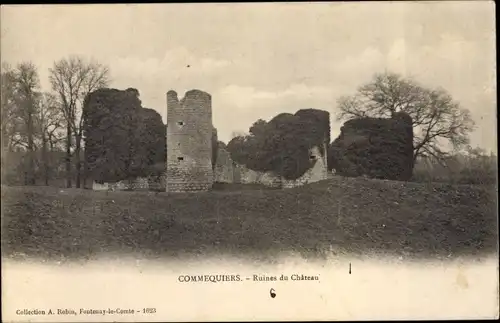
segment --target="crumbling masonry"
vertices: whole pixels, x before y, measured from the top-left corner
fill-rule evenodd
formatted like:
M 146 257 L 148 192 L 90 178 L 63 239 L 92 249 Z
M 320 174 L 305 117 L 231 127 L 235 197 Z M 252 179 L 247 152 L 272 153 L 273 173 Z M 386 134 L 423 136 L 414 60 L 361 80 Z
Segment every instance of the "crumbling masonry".
M 184 98 L 179 101 L 175 91 L 168 91 L 167 96 L 167 152 L 165 184 L 167 192 L 205 191 L 211 189 L 214 176 L 212 166 L 212 133 L 213 127 L 212 118 L 211 95 L 199 90 L 191 90 L 186 93 Z
M 225 183 L 260 184 L 285 188 L 294 187 L 321 180 L 327 179 L 326 156 L 321 156 L 317 147 L 313 147 L 310 153 L 317 161 L 314 166 L 299 178 L 295 180 L 287 180 L 271 172 L 258 172 L 237 164 L 232 160 L 230 154 L 225 149 L 218 147 L 218 155 L 215 165 L 212 165 L 212 141 L 213 131 L 211 97 L 208 93 L 198 90 L 191 90 L 185 93 L 185 97 L 179 100 L 176 91 L 168 91 L 167 95 L 167 151 L 165 165 L 165 171 L 162 176 L 143 178 L 138 178 L 132 184 L 121 181 L 115 183 L 93 184 L 93 190 L 150 190 L 172 192 L 195 192 L 211 190 L 214 182 Z
M 301 177 L 295 180 L 286 180 L 270 172 L 264 173 L 248 170 L 244 166 L 235 164 L 231 159 L 229 153 L 224 150 L 219 149 L 215 171 L 212 167 L 212 133 L 213 129 L 212 118 L 211 95 L 199 90 L 191 90 L 186 93 L 184 98 L 179 101 L 176 91 L 168 91 L 167 96 L 167 153 L 165 181 L 165 188 L 167 192 L 187 192 L 206 191 L 211 189 L 214 182 L 239 183 L 258 183 L 268 186 L 293 187 L 327 178 L 326 154 L 317 160 L 314 167 L 309 170 Z M 310 154 L 321 156 L 316 146 Z

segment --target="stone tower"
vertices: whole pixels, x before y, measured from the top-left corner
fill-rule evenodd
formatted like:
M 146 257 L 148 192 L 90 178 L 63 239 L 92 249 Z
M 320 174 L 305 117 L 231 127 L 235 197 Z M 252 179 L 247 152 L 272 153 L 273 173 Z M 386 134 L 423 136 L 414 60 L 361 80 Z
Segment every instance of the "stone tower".
M 166 192 L 174 192 L 207 191 L 213 186 L 212 151 L 212 120 L 211 97 L 208 93 L 198 90 L 191 90 L 186 93 L 184 98 L 179 101 L 175 91 L 168 91 L 167 96 L 167 150 L 166 173 Z

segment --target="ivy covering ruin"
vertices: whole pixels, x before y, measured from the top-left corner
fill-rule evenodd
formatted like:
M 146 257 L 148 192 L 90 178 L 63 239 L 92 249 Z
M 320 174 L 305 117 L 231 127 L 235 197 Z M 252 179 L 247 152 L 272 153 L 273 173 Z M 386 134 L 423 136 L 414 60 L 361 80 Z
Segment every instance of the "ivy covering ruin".
M 86 97 L 83 108 L 83 124 L 85 143 L 85 157 L 86 171 L 94 180 L 104 182 L 113 182 L 143 176 L 155 175 L 162 171 L 165 158 L 165 127 L 159 114 L 155 110 L 143 108 L 139 96 L 139 92 L 135 89 L 128 89 L 124 91 L 115 89 L 100 89 L 91 93 Z
M 235 162 L 255 171 L 272 172 L 288 180 L 294 180 L 300 177 L 315 164 L 316 160 L 311 158 L 310 151 L 313 147 L 318 147 L 322 157 L 326 154 L 324 148 L 330 140 L 330 115 L 326 111 L 314 109 L 303 109 L 294 114 L 286 113 L 279 114 L 268 122 L 260 119 L 253 124 L 248 135 L 235 137 L 229 142 L 227 148 Z
M 328 169 L 335 169 L 337 174 L 350 177 L 356 177 L 365 175 L 372 178 L 395 180 L 408 180 L 412 177 L 413 163 L 413 130 L 411 117 L 407 114 L 400 112 L 394 114 L 393 118 L 372 118 L 368 117 L 351 119 L 342 126 L 340 136 L 329 146 Z

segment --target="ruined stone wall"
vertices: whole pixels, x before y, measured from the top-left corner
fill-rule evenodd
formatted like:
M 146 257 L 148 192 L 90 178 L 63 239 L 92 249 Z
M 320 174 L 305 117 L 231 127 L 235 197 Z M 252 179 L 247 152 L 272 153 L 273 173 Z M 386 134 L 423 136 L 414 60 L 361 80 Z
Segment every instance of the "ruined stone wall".
M 148 182 L 149 190 L 152 191 L 165 191 L 166 189 L 166 181 L 165 174 L 163 174 L 159 176 L 152 176 L 148 177 Z
M 310 155 L 314 157 L 316 160 L 313 167 L 308 170 L 300 177 L 294 180 L 286 180 L 279 175 L 272 172 L 261 172 L 250 169 L 243 165 L 237 164 L 232 167 L 233 177 L 235 183 L 248 184 L 262 184 L 271 187 L 277 187 L 290 188 L 300 186 L 309 183 L 320 181 L 328 178 L 327 161 L 326 153 L 322 156 L 318 147 L 313 147 L 310 152 Z M 222 172 L 228 172 L 232 170 L 228 167 L 225 168 L 221 167 Z M 217 172 L 221 172 L 218 168 Z M 326 143 L 325 145 L 325 152 L 326 150 Z
M 234 183 L 234 174 L 235 170 L 234 163 L 231 158 L 229 153 L 225 148 L 219 147 L 217 154 L 217 158 L 215 168 L 214 181 L 221 183 Z
M 191 90 L 186 93 L 183 99 L 179 101 L 175 91 L 168 91 L 167 96 L 167 150 L 166 173 L 166 192 L 202 191 L 210 189 L 213 185 L 212 152 L 212 134 L 213 128 L 212 121 L 211 96 L 207 93 L 197 90 Z
M 272 172 L 265 172 L 257 171 L 250 169 L 243 165 L 237 164 L 235 170 L 238 173 L 239 183 L 244 184 L 260 184 L 271 187 L 281 187 L 281 176 L 277 175 Z
M 107 182 L 101 184 L 94 181 L 92 185 L 92 189 L 96 191 L 110 191 L 131 190 L 138 191 L 145 190 L 149 190 L 149 178 L 138 177 L 132 181 L 125 181 L 127 180 L 109 183 Z
M 313 147 L 311 150 L 310 155 L 315 157 L 316 161 L 312 168 L 306 171 L 302 176 L 295 180 L 287 180 L 283 179 L 282 184 L 282 188 L 288 188 L 300 186 L 309 183 L 311 183 L 327 179 L 328 178 L 327 161 L 327 153 L 326 155 L 327 148 L 325 143 L 324 151 L 326 153 L 322 156 L 318 147 Z
M 109 183 L 98 183 L 95 181 L 93 181 L 92 186 L 92 190 L 97 191 L 105 191 L 109 190 Z

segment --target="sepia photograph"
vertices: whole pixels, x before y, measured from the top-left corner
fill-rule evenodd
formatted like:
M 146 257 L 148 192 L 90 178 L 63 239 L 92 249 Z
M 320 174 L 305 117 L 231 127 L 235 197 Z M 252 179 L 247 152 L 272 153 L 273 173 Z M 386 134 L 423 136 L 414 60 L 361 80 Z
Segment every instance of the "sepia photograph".
M 497 107 L 495 4 L 491 1 L 364 1 L 356 2 L 309 2 L 1 5 L 1 187 L 2 322 L 91 322 L 372 320 L 499 319 Z

